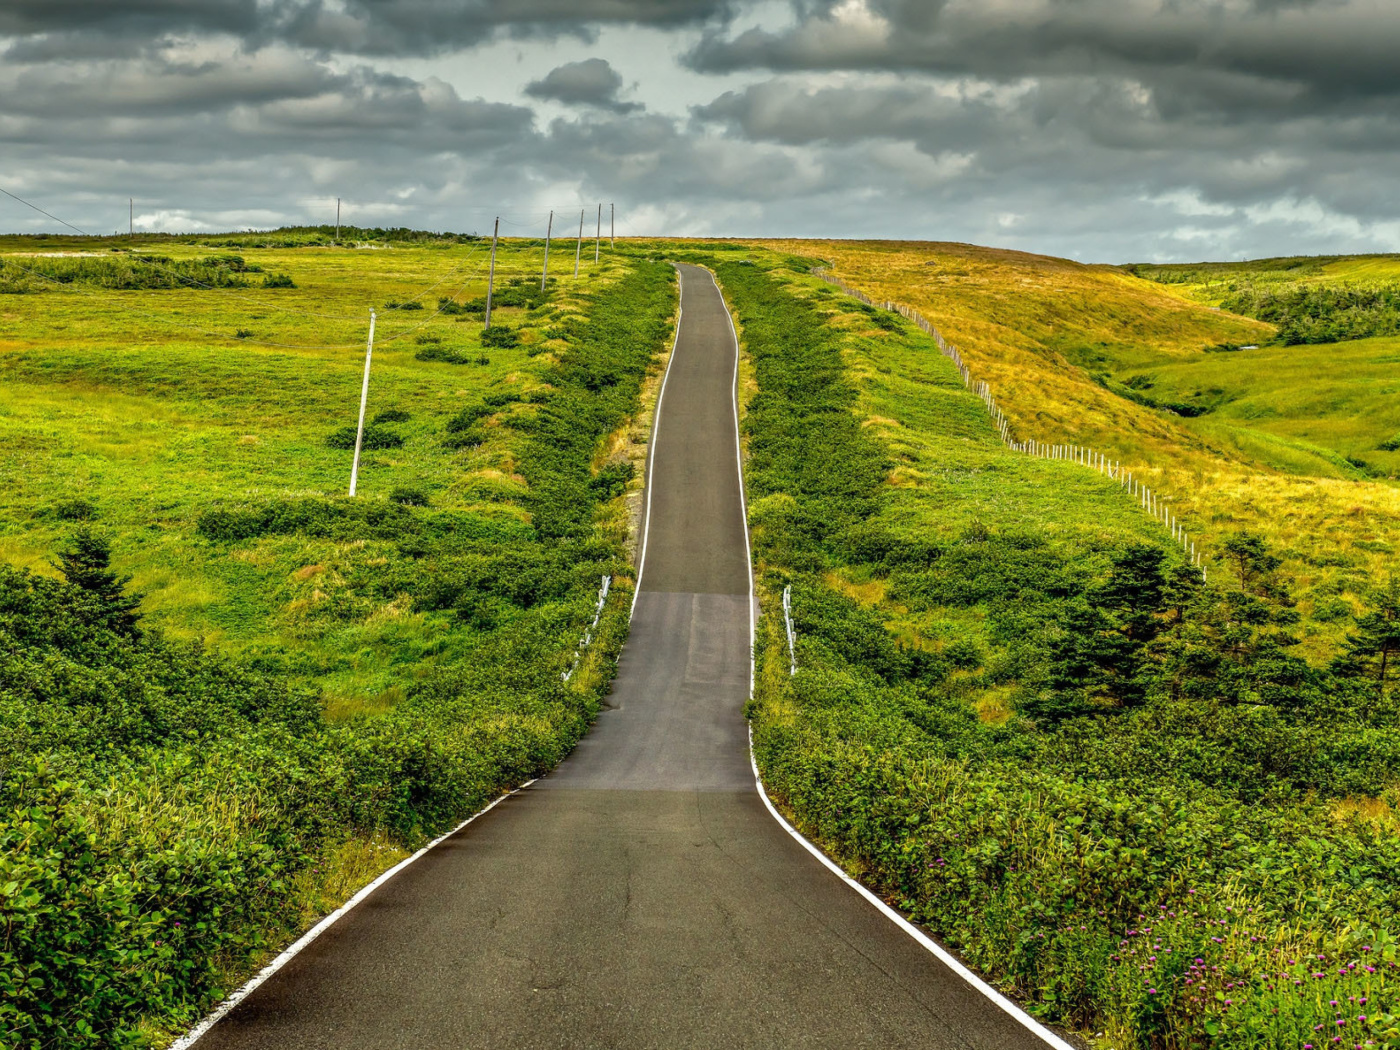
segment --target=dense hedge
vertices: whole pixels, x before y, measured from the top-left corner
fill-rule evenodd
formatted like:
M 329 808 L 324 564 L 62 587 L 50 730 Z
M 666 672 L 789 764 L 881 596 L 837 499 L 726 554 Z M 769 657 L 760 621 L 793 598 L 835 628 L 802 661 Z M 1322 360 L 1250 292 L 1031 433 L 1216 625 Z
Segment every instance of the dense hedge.
M 163 256 L 116 253 L 108 256 L 88 257 L 32 257 L 22 261 L 0 259 L 0 291 L 43 291 L 59 285 L 76 284 L 119 290 L 238 288 L 250 286 L 248 275 L 262 272 L 262 267 L 247 264 L 240 255 L 214 255 L 182 260 Z M 296 286 L 286 274 L 272 274 L 264 277 L 261 286 L 267 288 L 291 288 Z
M 1334 286 L 1309 284 L 1248 288 L 1229 295 L 1222 303 L 1223 308 L 1277 325 L 1279 329 L 1279 339 L 1287 345 L 1322 343 L 1400 334 L 1400 288 L 1386 285 L 1354 285 Z
M 1400 767 L 1396 703 L 1378 689 L 1365 658 L 1317 669 L 1290 655 L 1292 610 L 1268 553 L 1247 538 L 1234 544 L 1240 589 L 1210 589 L 1155 548 L 1128 543 L 1104 552 L 988 518 L 960 536 L 914 539 L 882 526 L 884 447 L 855 421 L 855 392 L 841 364 L 841 335 L 759 267 L 721 263 L 718 271 L 740 319 L 759 388 L 746 421 L 755 555 L 767 594 L 791 584 L 800 671 L 790 678 L 780 621 L 771 617 L 760 641 L 758 688 L 752 708 L 755 753 L 768 789 L 807 834 L 1047 1018 L 1113 1034 L 1114 1044 L 1143 1048 L 1319 1046 L 1342 1026 L 1357 1043 L 1391 1037 L 1400 988 L 1394 932 L 1400 904 L 1400 844 L 1393 825 L 1340 814 L 1328 800 L 1392 792 Z M 907 609 L 960 609 L 986 616 L 986 642 L 952 639 L 935 650 L 903 646 L 885 627 L 886 611 L 861 606 L 827 582 L 836 568 L 881 581 L 889 601 Z M 1017 712 L 1002 723 L 980 721 L 969 701 L 990 688 L 1013 696 Z M 917 333 L 905 331 L 910 353 L 940 360 Z M 962 424 L 950 428 L 950 452 L 966 437 Z M 989 423 L 979 441 L 998 447 Z
M 17 1049 L 144 1046 L 151 1031 L 192 1022 L 226 991 L 224 977 L 292 934 L 298 919 L 295 885 L 352 833 L 384 832 L 410 848 L 453 825 L 503 790 L 552 767 L 588 727 L 607 682 L 560 677 L 596 595 L 599 574 L 625 571 L 625 551 L 592 527 L 598 504 L 618 493 L 619 471 L 592 472 L 592 455 L 602 437 L 634 411 L 648 362 L 663 344 L 676 295 L 669 267 L 643 263 L 595 297 L 594 315 L 564 356 L 522 450 L 519 468 L 530 482 L 536 525 L 423 508 L 404 502 L 301 498 L 206 512 L 198 524 L 204 543 L 237 544 L 262 535 L 289 533 L 394 542 L 394 555 L 347 581 L 347 591 L 379 603 L 408 594 L 418 609 L 448 611 L 476 629 L 466 651 L 438 655 L 388 715 L 340 722 L 323 721 L 318 699 L 277 676 L 148 631 L 123 631 L 109 606 L 121 596 L 0 568 L 0 1045 Z M 626 602 L 605 609 L 593 651 L 606 678 L 626 632 Z

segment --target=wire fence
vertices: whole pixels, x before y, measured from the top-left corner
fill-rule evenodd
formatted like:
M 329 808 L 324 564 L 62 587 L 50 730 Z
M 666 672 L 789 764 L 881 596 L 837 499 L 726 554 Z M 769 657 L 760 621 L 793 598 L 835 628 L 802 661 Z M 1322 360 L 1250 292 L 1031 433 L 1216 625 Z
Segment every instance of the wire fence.
M 1009 419 L 997 403 L 988 383 L 974 378 L 957 347 L 950 343 L 922 314 L 905 304 L 887 300 L 877 301 L 834 275 L 824 268 L 814 268 L 813 274 L 864 304 L 900 314 L 934 339 L 941 352 L 955 365 L 966 388 L 978 396 L 983 403 L 1004 444 L 1011 450 L 1039 458 L 1068 462 L 1093 470 L 1114 481 L 1135 499 L 1142 510 L 1165 528 L 1193 566 L 1199 568 L 1204 582 L 1207 573 L 1204 551 L 1176 516 L 1169 504 L 1121 463 L 1105 453 L 1086 446 L 1042 442 L 1035 439 L 1020 439 L 1015 435 Z

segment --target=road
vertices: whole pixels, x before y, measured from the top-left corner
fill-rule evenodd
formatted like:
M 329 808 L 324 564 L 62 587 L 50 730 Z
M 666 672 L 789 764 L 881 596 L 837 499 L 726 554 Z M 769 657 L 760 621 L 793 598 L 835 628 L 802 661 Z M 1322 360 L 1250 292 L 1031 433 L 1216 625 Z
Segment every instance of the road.
M 754 785 L 742 712 L 750 676 L 750 590 L 734 416 L 735 347 L 722 298 L 707 270 L 681 266 L 683 319 L 653 432 L 645 555 L 632 628 L 609 703 L 589 735 L 554 773 L 508 799 L 381 886 L 212 1027 L 196 1044 L 199 1050 L 464 1050 L 754 1048 L 969 1048 L 1025 1050 L 1046 1045 L 947 967 L 806 852 L 768 813 Z

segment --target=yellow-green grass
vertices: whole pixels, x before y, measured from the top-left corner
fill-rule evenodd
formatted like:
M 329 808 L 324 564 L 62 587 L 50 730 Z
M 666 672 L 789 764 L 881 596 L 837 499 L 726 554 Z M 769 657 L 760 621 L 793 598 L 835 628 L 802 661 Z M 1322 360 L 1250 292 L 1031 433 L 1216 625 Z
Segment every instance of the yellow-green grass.
M 1191 428 L 1211 441 L 1283 472 L 1352 479 L 1359 475 L 1356 459 L 1389 476 L 1400 470 L 1400 453 L 1379 448 L 1400 433 L 1400 340 L 1393 337 L 1304 346 L 1267 346 L 1257 349 L 1166 360 L 1134 371 L 1132 375 L 1150 397 L 1201 405 L 1208 413 L 1188 421 Z
M 586 308 L 582 295 L 626 271 L 619 257 L 585 267 L 577 283 L 562 270 L 553 301 L 527 319 L 522 309 L 497 309 L 492 323 L 527 325 L 518 348 L 480 347 L 480 318 L 434 315 L 439 295 L 465 300 L 485 293 L 489 242 L 375 248 L 241 249 L 248 262 L 294 278 L 294 289 L 105 290 L 75 285 L 0 300 L 0 559 L 43 572 L 76 524 L 54 513 L 61 501 L 83 499 L 96 506 L 95 527 L 113 542 L 115 567 L 132 576 L 148 621 L 176 637 L 201 638 L 227 649 L 269 654 L 324 690 L 331 715 L 382 709 L 467 631 L 450 617 L 412 612 L 407 601 L 366 606 L 345 582 L 352 569 L 372 567 L 386 554 L 384 541 L 349 543 L 302 537 L 263 537 L 226 548 L 199 539 L 194 524 L 206 508 L 284 496 L 345 493 L 353 453 L 327 447 L 328 434 L 356 423 L 370 307 L 379 309 L 368 416 L 394 407 L 412 418 L 392 426 L 407 439 L 401 448 L 364 454 L 358 492 L 367 499 L 385 498 L 397 487 L 421 488 L 438 508 L 468 510 L 499 519 L 523 519 L 523 481 L 513 471 L 514 430 L 493 425 L 510 413 L 532 410 L 517 404 L 484 421 L 488 440 L 475 450 L 455 451 L 443 447 L 445 421 L 487 393 L 537 388 L 560 343 L 545 339 L 553 318 Z M 497 260 L 498 288 L 515 276 L 538 280 L 542 244 L 504 241 Z M 440 346 L 469 351 L 469 365 L 417 360 L 418 336 L 441 338 Z M 155 251 L 179 259 L 228 250 L 161 242 Z M 33 243 L 0 238 L 0 255 L 23 262 Z M 433 286 L 418 311 L 383 309 Z M 48 241 L 38 251 L 92 250 L 92 243 Z
M 1400 431 L 1400 417 L 1390 403 L 1392 340 L 1222 353 L 1207 352 L 1220 345 L 1268 344 L 1273 328 L 1196 302 L 1182 286 L 1159 285 L 1118 269 L 951 243 L 781 242 L 764 244 L 821 262 L 833 273 L 876 299 L 907 303 L 927 316 L 962 352 L 976 378 L 988 380 L 1017 437 L 1095 447 L 1120 460 L 1161 494 L 1207 551 L 1235 530 L 1255 530 L 1277 546 L 1300 593 L 1305 650 L 1318 659 L 1330 653 L 1368 590 L 1390 573 L 1400 532 L 1400 491 L 1345 460 L 1351 454 L 1386 472 L 1399 460 L 1375 447 Z M 1135 402 L 1097 381 L 1094 373 L 1122 381 L 1144 374 L 1164 384 L 1142 392 L 1160 401 L 1201 391 L 1229 407 L 1192 419 Z M 1396 265 L 1393 260 L 1354 260 L 1337 266 L 1374 269 Z
M 1069 550 L 1110 551 L 1132 542 L 1169 545 L 1169 536 L 1112 480 L 1065 462 L 1033 458 L 1013 452 L 1002 443 L 980 399 L 965 388 L 952 365 L 932 342 L 909 327 L 898 333 L 879 328 L 845 296 L 833 296 L 827 284 L 786 273 L 790 290 L 821 305 L 832 327 L 845 332 L 842 356 L 857 390 L 856 410 L 863 424 L 889 451 L 892 461 L 884 504 L 877 524 L 899 538 L 950 546 L 982 527 L 1001 533 L 1033 535 Z M 986 621 L 981 609 L 969 606 L 913 609 L 887 597 L 879 579 L 848 573 L 827 581 L 866 606 L 878 607 L 888 626 L 904 644 L 937 651 L 952 643 L 985 642 Z M 967 699 L 988 719 L 1004 719 L 1010 711 L 1005 694 L 970 691 Z
M 1400 256 L 1392 254 L 1375 255 L 1302 257 L 1271 259 L 1233 263 L 1138 265 L 1130 268 L 1137 274 L 1154 280 L 1167 282 L 1167 286 L 1192 300 L 1215 305 L 1243 287 L 1281 285 L 1328 286 L 1366 284 L 1377 282 L 1393 283 L 1400 279 Z

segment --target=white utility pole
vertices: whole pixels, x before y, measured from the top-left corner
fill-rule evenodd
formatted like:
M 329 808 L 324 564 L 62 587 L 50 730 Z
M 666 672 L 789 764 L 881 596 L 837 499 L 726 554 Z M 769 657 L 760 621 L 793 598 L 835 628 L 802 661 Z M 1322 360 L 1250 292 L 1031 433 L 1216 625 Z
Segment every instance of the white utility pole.
M 600 255 L 601 227 L 601 204 L 599 202 L 597 216 L 597 226 L 595 238 L 595 265 L 599 263 Z
M 134 199 L 129 198 L 129 239 L 134 238 Z
M 485 310 L 485 319 L 484 328 L 489 329 L 490 325 L 491 310 L 494 279 L 494 274 L 499 228 L 499 217 L 496 217 L 492 243 Z
M 358 425 L 349 491 L 349 496 L 354 497 L 356 493 L 358 473 L 362 446 L 370 375 L 376 316 L 372 309 L 370 322 L 359 415 Z
M 610 249 L 615 248 L 615 204 L 610 202 Z
M 576 256 L 574 273 L 574 277 L 578 278 L 581 254 L 582 234 L 585 214 L 585 210 L 581 208 L 578 238 L 576 249 Z
M 542 293 L 546 290 L 550 241 L 552 230 L 552 225 L 553 211 L 551 210 L 549 214 L 544 252 L 544 263 L 542 271 L 541 288 Z
M 341 198 L 337 196 L 336 226 L 335 243 L 339 243 L 340 222 L 341 212 Z

